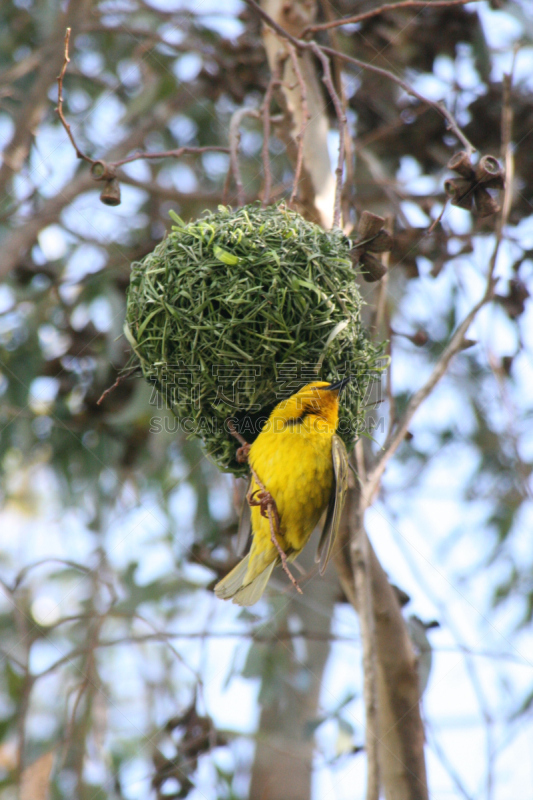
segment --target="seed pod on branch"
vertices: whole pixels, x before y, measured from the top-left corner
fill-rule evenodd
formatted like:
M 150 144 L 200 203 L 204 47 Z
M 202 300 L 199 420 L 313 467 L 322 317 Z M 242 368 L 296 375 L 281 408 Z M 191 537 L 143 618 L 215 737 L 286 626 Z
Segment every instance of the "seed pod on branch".
M 457 179 L 447 179 L 444 184 L 445 191 L 453 205 L 468 210 L 472 210 L 473 198 L 473 182 L 466 179 Z
M 120 184 L 116 178 L 107 181 L 100 195 L 100 201 L 105 204 L 111 206 L 118 206 L 121 202 L 121 195 Z
M 504 172 L 497 159 L 490 155 L 483 156 L 475 168 L 472 164 L 469 155 L 466 151 L 458 151 L 448 162 L 448 168 L 458 173 L 462 177 L 446 180 L 444 184 L 445 190 L 453 205 L 469 210 L 475 210 L 479 217 L 486 217 L 498 212 L 501 208 L 495 198 L 486 189 L 504 189 Z
M 107 164 L 104 160 L 100 160 L 93 163 L 90 170 L 92 176 L 94 180 L 99 181 L 104 180 L 109 181 L 116 177 L 116 171 L 114 166 Z
M 474 177 L 474 171 L 469 154 L 465 151 L 459 151 L 451 157 L 447 165 L 448 169 L 459 173 L 463 178 L 470 179 Z
M 357 227 L 359 241 L 374 239 L 378 235 L 383 228 L 385 222 L 384 218 L 372 213 L 368 211 L 363 211 Z
M 360 265 L 364 280 L 368 282 L 380 281 L 386 273 L 387 269 L 381 261 L 373 254 L 387 252 L 392 248 L 393 240 L 391 236 L 384 228 L 385 220 L 381 217 L 365 210 L 361 216 L 357 230 L 358 235 L 350 253 L 354 266 Z
M 480 187 L 475 193 L 475 203 L 478 214 L 481 217 L 489 216 L 498 212 L 501 207 L 495 199 L 489 193 L 486 189 Z
M 381 280 L 387 272 L 387 269 L 379 259 L 371 253 L 364 253 L 360 261 L 363 279 L 367 282 L 375 282 Z
M 492 156 L 489 155 L 482 157 L 476 168 L 475 173 L 477 181 L 491 188 L 499 189 L 503 189 L 504 185 L 504 172 L 496 158 Z

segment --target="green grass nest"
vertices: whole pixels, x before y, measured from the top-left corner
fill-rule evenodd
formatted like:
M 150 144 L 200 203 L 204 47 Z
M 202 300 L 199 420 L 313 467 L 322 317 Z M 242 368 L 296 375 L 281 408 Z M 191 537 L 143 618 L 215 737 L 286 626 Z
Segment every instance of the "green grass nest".
M 337 380 L 349 374 L 353 377 L 343 396 L 339 432 L 349 447 L 363 430 L 367 387 L 382 367 L 383 350 L 369 341 L 361 327 L 361 301 L 349 252 L 352 243 L 339 230 L 326 232 L 283 204 L 262 208 L 256 203 L 233 211 L 220 205 L 218 213 L 207 213 L 202 219 L 185 225 L 175 214 L 171 233 L 143 260 L 133 264 L 127 302 L 125 333 L 140 363 L 145 379 L 156 385 L 187 433 L 201 437 L 208 455 L 224 470 L 243 475 L 247 468 L 235 461 L 236 442 L 227 431 L 226 419 L 233 418 L 247 440 L 254 440 L 266 415 L 282 399 L 312 380 Z

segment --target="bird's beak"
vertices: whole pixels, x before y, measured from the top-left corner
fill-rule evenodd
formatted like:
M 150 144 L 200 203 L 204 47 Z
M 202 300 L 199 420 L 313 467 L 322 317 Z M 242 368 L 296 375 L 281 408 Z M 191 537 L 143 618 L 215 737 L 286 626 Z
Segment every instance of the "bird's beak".
M 351 376 L 348 376 L 343 379 L 337 383 L 331 384 L 327 387 L 324 387 L 329 391 L 336 391 L 340 394 L 345 387 L 351 379 Z

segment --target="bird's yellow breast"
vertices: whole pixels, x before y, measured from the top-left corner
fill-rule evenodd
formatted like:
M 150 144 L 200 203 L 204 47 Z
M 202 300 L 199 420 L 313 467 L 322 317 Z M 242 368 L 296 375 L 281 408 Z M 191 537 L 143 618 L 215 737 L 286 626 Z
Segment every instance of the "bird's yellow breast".
M 312 415 L 295 424 L 275 424 L 275 419 L 270 421 L 251 447 L 249 461 L 261 482 L 275 500 L 280 520 L 279 542 L 287 555 L 295 555 L 303 548 L 329 501 L 333 483 L 333 473 L 331 445 L 335 427 L 325 420 Z M 274 556 L 275 549 L 272 543 L 269 520 L 261 516 L 260 508 L 255 505 L 252 509 L 252 527 L 254 536 L 250 564 L 250 577 Z M 258 488 L 252 479 L 252 491 Z

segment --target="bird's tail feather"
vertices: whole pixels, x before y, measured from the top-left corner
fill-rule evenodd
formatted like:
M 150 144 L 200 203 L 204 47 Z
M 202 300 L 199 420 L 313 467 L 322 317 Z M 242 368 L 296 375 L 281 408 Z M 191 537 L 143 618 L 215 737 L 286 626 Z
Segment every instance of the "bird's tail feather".
M 250 554 L 248 554 L 230 573 L 217 584 L 214 589 L 216 596 L 222 599 L 226 599 L 233 598 L 233 602 L 242 606 L 250 606 L 256 603 L 263 594 L 276 562 L 273 561 L 248 584 L 243 585 L 248 569 Z

